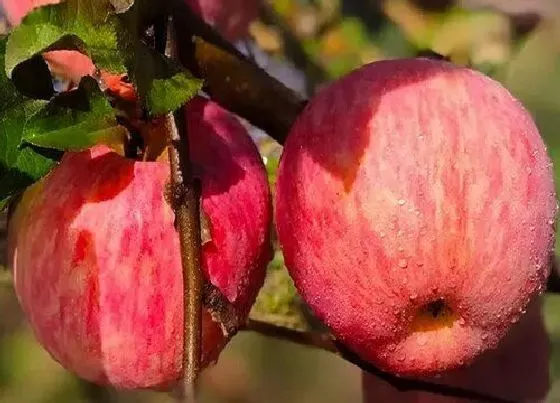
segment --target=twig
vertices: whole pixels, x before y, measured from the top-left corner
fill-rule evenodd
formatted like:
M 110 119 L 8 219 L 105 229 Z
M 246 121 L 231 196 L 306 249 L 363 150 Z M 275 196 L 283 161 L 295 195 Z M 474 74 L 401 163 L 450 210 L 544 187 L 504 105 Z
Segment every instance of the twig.
M 172 114 L 168 114 L 166 118 L 166 125 L 168 136 L 168 149 L 171 177 L 171 185 L 166 195 L 175 213 L 175 225 L 179 232 L 183 285 L 183 345 L 181 386 L 178 397 L 181 402 L 192 403 L 196 402 L 196 384 L 201 368 L 202 321 L 203 277 L 201 269 L 201 250 L 200 195 L 200 184 L 194 180 L 190 154 L 187 123 L 184 106 Z M 166 16 L 157 19 L 154 26 L 156 51 L 175 57 L 176 52 L 175 33 L 169 24 Z
M 174 114 L 169 114 L 167 118 L 169 126 L 169 157 L 171 169 L 171 188 L 170 195 L 171 203 L 175 212 L 176 222 L 179 232 L 184 292 L 183 372 L 181 396 L 183 402 L 194 402 L 196 394 L 196 383 L 201 367 L 201 346 L 202 296 L 203 278 L 200 266 L 201 232 L 200 234 L 199 205 L 200 190 L 193 180 L 184 110 L 182 108 Z
M 458 387 L 435 383 L 427 381 L 407 378 L 402 378 L 381 370 L 373 365 L 364 361 L 327 333 L 311 332 L 303 332 L 265 322 L 250 320 L 243 330 L 256 332 L 266 336 L 288 341 L 305 346 L 317 348 L 334 353 L 357 366 L 364 371 L 375 375 L 379 378 L 387 382 L 397 389 L 402 392 L 411 391 L 421 391 L 435 394 L 445 396 L 491 403 L 516 403 L 512 401 L 466 389 Z
M 250 319 L 242 330 L 253 331 L 265 336 L 282 340 L 287 340 L 300 345 L 317 348 L 334 353 L 337 353 L 338 351 L 334 343 L 334 339 L 329 333 L 309 332 L 299 331 L 286 327 L 258 320 Z

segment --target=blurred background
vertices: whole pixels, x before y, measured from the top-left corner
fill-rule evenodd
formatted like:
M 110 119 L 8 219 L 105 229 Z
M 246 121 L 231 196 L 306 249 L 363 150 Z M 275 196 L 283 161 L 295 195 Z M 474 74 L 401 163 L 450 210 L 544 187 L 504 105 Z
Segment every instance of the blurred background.
M 556 163 L 556 180 L 560 180 L 560 0 L 272 0 L 263 2 L 260 19 L 251 25 L 251 39 L 237 45 L 273 75 L 303 95 L 309 96 L 321 85 L 365 63 L 379 59 L 409 57 L 427 49 L 445 55 L 458 64 L 468 64 L 500 81 L 521 100 L 532 113 Z M 243 332 L 235 337 L 223 353 L 216 366 L 206 371 L 202 378 L 200 403 L 300 402 L 307 403 L 361 402 L 360 372 L 357 368 L 330 354 Z M 80 380 L 65 371 L 36 343 L 23 318 L 6 273 L 0 270 L 0 403 L 53 403 L 57 402 L 156 403 L 173 402 L 167 394 L 151 392 L 119 392 L 94 386 Z M 560 402 L 560 295 L 545 296 L 543 312 L 552 347 L 550 363 L 551 387 L 547 402 Z M 270 182 L 274 186 L 276 169 L 281 148 L 257 130 L 252 130 L 269 171 Z M 285 274 L 281 256 L 278 252 L 270 267 L 269 286 L 281 281 L 288 294 L 294 292 Z M 279 315 L 290 317 L 289 306 L 264 296 L 259 301 L 277 310 Z

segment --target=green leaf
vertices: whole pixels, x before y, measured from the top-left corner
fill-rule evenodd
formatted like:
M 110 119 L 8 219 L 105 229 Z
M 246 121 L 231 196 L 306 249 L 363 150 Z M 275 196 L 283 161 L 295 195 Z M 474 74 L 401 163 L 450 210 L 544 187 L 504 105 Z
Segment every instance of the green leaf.
M 28 100 L 17 92 L 13 84 L 3 72 L 6 40 L 2 39 L 0 43 L 0 97 L 0 208 L 4 207 L 8 198 L 22 190 L 47 173 L 56 162 L 56 156 L 45 154 L 28 147 L 24 148 L 20 147 L 24 126 L 28 117 L 34 115 L 41 107 L 45 105 L 45 101 Z
M 141 97 L 145 99 L 146 106 L 151 113 L 155 115 L 163 114 L 175 110 L 192 98 L 201 90 L 203 82 L 200 80 L 191 76 L 186 70 L 182 70 L 168 59 L 164 59 L 156 53 L 151 59 L 153 64 L 144 68 L 144 74 L 148 73 L 148 76 L 138 81 L 137 85 Z
M 21 105 L 4 114 L 0 120 L 0 208 L 4 207 L 8 198 L 16 194 L 39 179 L 50 171 L 50 170 L 56 163 L 57 155 L 48 155 L 48 153 L 43 154 L 32 148 L 26 147 L 20 147 L 20 143 L 26 119 L 26 114 L 35 109 L 37 107 L 26 107 L 26 105 Z
M 119 45 L 121 52 L 126 58 L 125 63 L 128 69 L 129 75 L 136 86 L 141 101 L 151 114 L 158 115 L 175 110 L 195 96 L 202 87 L 202 81 L 196 78 L 180 65 L 144 44 L 137 35 L 138 29 L 138 15 L 142 13 L 136 9 L 142 6 L 143 2 L 137 3 L 132 8 L 120 17 L 121 22 L 126 28 L 122 30 L 129 34 L 119 36 Z
M 125 128 L 117 123 L 115 112 L 93 78 L 85 76 L 82 80 L 78 89 L 66 94 L 62 94 L 50 102 L 27 122 L 23 132 L 23 140 L 33 145 L 64 150 L 81 150 L 97 144 L 109 144 L 122 143 L 127 132 Z
M 125 69 L 122 61 L 123 59 L 118 50 L 118 24 L 109 0 L 67 0 L 59 4 L 44 6 L 34 11 L 24 18 L 22 22 L 10 35 L 6 50 L 6 73 L 9 78 L 15 67 L 19 64 L 37 54 L 46 50 L 61 49 L 69 49 L 78 50 L 89 55 L 98 67 L 115 72 L 123 73 Z

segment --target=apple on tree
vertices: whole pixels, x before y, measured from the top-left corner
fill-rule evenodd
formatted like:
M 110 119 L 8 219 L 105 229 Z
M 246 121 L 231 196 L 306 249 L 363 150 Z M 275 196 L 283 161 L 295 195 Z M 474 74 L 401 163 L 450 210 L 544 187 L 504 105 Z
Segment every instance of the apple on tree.
M 542 139 L 527 110 L 501 85 L 478 72 L 443 61 L 419 58 L 375 62 L 358 69 L 320 91 L 297 119 L 287 139 L 278 171 L 275 221 L 287 266 L 301 295 L 317 315 L 340 340 L 361 357 L 384 370 L 400 375 L 421 376 L 440 373 L 466 365 L 486 350 L 495 348 L 522 316 L 533 297 L 544 290 L 554 243 L 554 223 L 557 207 L 551 163 Z
M 183 288 L 179 240 L 174 224 L 175 215 L 164 194 L 169 178 L 168 161 L 141 162 L 125 158 L 105 146 L 101 145 L 81 152 L 69 152 L 52 172 L 25 192 L 10 222 L 8 240 L 17 296 L 38 339 L 48 352 L 67 369 L 90 381 L 122 388 L 166 387 L 181 375 L 183 324 Z M 239 121 L 219 106 L 202 98 L 196 98 L 188 104 L 186 115 L 192 163 L 202 186 L 201 208 L 207 218 L 210 238 L 202 247 L 202 268 L 209 282 L 219 289 L 241 319 L 246 318 L 264 279 L 267 263 L 271 256 L 270 240 L 271 204 L 266 172 L 258 150 Z M 210 311 L 205 311 L 203 321 L 203 365 L 216 359 L 229 337 L 212 318 Z

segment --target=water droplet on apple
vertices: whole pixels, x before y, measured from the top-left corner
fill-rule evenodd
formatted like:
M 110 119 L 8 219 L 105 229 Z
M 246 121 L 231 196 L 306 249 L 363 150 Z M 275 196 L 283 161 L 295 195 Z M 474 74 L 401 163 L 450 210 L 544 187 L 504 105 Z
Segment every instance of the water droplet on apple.
M 403 361 L 406 359 L 406 356 L 403 354 L 398 357 L 398 361 L 402 362 Z
M 483 341 L 487 340 L 488 336 L 487 334 L 482 334 L 481 338 Z
M 511 319 L 511 323 L 514 324 L 518 322 L 519 320 L 519 318 L 518 317 L 514 317 Z
M 409 297 L 410 301 L 412 301 L 416 300 L 417 296 L 417 294 L 411 294 Z
M 399 199 L 398 202 L 398 204 L 402 206 L 406 204 L 406 201 L 403 199 Z
M 408 262 L 405 258 L 399 260 L 398 265 L 399 267 L 404 269 L 408 267 Z

